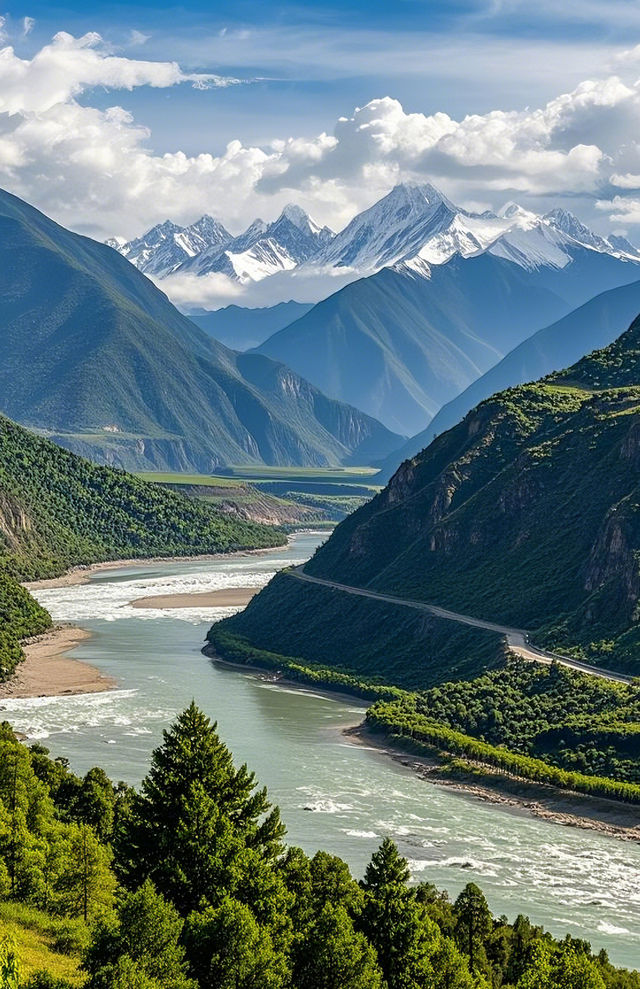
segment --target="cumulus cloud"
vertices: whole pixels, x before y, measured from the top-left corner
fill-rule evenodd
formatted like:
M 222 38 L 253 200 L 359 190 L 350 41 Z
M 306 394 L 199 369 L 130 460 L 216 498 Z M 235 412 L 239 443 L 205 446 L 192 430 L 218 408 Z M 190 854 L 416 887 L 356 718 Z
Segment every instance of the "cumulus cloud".
M 445 113 L 408 113 L 395 98 L 379 97 L 336 121 L 331 130 L 315 135 L 274 140 L 261 148 L 234 141 L 217 154 L 204 145 L 199 155 L 176 150 L 158 154 L 150 149 L 150 132 L 118 105 L 102 110 L 86 104 L 88 89 L 129 90 L 142 86 L 166 88 L 186 83 L 201 89 L 238 83 L 235 78 L 184 72 L 178 63 L 143 60 L 117 55 L 94 33 L 78 38 L 61 32 L 30 59 L 21 59 L 12 47 L 0 49 L 0 183 L 73 228 L 98 237 L 136 235 L 165 217 L 186 223 L 209 211 L 237 231 L 259 215 L 272 219 L 287 201 L 295 200 L 319 219 L 337 229 L 399 181 L 435 180 L 453 198 L 464 203 L 489 202 L 495 207 L 506 198 L 538 199 L 579 196 L 619 222 L 640 223 L 631 195 L 640 172 L 640 83 L 616 76 L 586 81 L 539 107 L 516 111 L 501 109 L 456 119 Z
M 128 90 L 145 85 L 162 88 L 189 81 L 195 84 L 226 85 L 239 82 L 235 79 L 212 75 L 184 74 L 176 62 L 141 61 L 114 55 L 108 50 L 99 34 L 91 32 L 77 39 L 66 32 L 60 32 L 31 59 L 20 59 L 12 46 L 8 46 L 0 50 L 0 112 L 14 113 L 45 112 L 60 103 L 66 103 L 86 90 L 96 86 Z

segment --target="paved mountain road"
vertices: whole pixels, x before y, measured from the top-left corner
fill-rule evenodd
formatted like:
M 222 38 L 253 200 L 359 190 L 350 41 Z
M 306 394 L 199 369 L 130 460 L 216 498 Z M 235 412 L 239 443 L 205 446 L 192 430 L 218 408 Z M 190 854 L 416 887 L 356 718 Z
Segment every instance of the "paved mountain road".
M 504 636 L 511 651 L 527 660 L 548 664 L 555 663 L 611 681 L 626 683 L 630 683 L 632 678 L 623 674 L 603 669 L 563 656 L 542 650 L 530 644 L 527 630 L 512 628 L 454 612 L 438 606 L 411 599 L 407 599 L 388 594 L 312 576 L 306 573 L 303 565 L 284 571 L 288 576 L 306 582 L 327 587 L 353 595 L 369 598 L 426 612 L 435 617 L 499 633 Z

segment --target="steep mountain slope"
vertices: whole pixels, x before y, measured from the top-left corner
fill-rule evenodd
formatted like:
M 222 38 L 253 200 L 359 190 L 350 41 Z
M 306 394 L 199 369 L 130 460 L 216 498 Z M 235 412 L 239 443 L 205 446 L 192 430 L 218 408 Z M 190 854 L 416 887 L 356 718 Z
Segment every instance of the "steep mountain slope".
M 384 270 L 345 287 L 258 347 L 257 352 L 282 361 L 313 382 L 326 393 L 363 409 L 397 432 L 414 434 L 425 427 L 438 409 L 496 363 L 532 332 L 560 317 L 596 293 L 637 278 L 637 265 L 576 245 L 571 263 L 561 268 L 545 266 L 531 270 L 487 252 L 467 260 L 458 256 L 441 265 L 419 271 L 407 264 Z
M 462 423 L 439 437 L 415 459 L 404 463 L 383 492 L 344 521 L 305 568 L 311 574 L 437 604 L 461 613 L 535 631 L 534 638 L 556 648 L 571 648 L 608 667 L 638 674 L 640 556 L 640 316 L 614 344 L 585 358 L 566 370 L 540 382 L 498 393 L 468 414 Z M 230 630 L 260 645 L 262 619 L 271 650 L 278 653 L 278 638 L 286 644 L 287 632 L 278 633 L 271 618 L 278 606 L 317 613 L 315 635 L 320 633 L 322 608 L 331 597 L 329 636 L 335 643 L 352 623 L 351 605 L 341 600 L 340 592 L 312 588 L 282 576 L 229 624 Z M 390 637 L 388 624 L 375 625 L 374 602 L 367 603 L 372 650 Z M 444 639 L 441 661 L 447 665 L 455 659 Z M 293 655 L 308 656 L 319 643 L 312 640 Z M 410 646 L 415 661 L 423 645 L 414 633 Z M 348 665 L 348 654 L 342 653 L 342 665 Z
M 0 192 L 0 322 L 0 410 L 22 423 L 47 431 L 63 444 L 94 458 L 127 467 L 209 470 L 222 463 L 335 463 L 392 450 L 398 441 L 384 427 L 356 410 L 329 399 L 289 369 L 258 356 L 241 357 L 210 338 L 176 310 L 148 279 L 110 248 L 66 231 L 15 197 Z
M 426 429 L 412 438 L 384 463 L 381 476 L 386 480 L 393 474 L 402 461 L 417 454 L 429 444 L 433 438 L 456 424 L 476 405 L 498 391 L 542 377 L 577 360 L 585 352 L 606 346 L 618 336 L 640 310 L 640 281 L 601 294 L 553 324 L 540 330 L 527 339 L 455 398 L 443 406 Z
M 192 321 L 210 336 L 233 349 L 242 351 L 258 346 L 275 333 L 304 315 L 312 308 L 312 304 L 289 301 L 269 307 L 253 309 L 232 305 L 215 311 L 197 310 L 187 314 Z

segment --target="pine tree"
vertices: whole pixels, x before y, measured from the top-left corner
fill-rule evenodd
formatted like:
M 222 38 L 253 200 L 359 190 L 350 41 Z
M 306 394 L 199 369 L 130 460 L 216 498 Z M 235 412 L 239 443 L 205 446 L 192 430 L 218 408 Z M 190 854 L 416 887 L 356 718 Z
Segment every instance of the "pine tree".
M 455 902 L 454 907 L 457 916 L 455 932 L 456 940 L 461 950 L 468 954 L 470 971 L 475 972 L 478 967 L 479 955 L 484 955 L 483 944 L 490 933 L 493 925 L 492 916 L 483 893 L 475 883 L 469 883 L 461 892 Z
M 281 853 L 284 830 L 277 808 L 270 808 L 265 789 L 257 790 L 255 777 L 245 766 L 235 769 L 230 752 L 217 735 L 216 726 L 192 703 L 164 734 L 164 742 L 153 754 L 149 772 L 116 841 L 123 879 L 132 887 L 148 877 L 185 912 L 197 905 L 203 897 L 213 903 L 217 897 L 212 883 L 222 868 L 230 868 L 233 857 L 243 847 L 255 850 L 263 860 L 272 861 Z
M 364 901 L 360 922 L 363 931 L 376 950 L 380 967 L 389 989 L 421 989 L 432 977 L 430 957 L 440 938 L 440 932 L 408 888 L 409 871 L 407 861 L 400 856 L 394 843 L 389 839 L 385 839 L 367 867 L 363 883 Z

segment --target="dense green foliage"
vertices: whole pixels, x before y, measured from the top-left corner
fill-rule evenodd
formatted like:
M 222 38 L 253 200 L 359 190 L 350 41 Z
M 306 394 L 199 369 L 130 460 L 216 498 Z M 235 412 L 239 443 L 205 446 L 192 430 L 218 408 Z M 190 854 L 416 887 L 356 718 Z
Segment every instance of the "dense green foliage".
M 592 796 L 598 796 L 630 803 L 640 803 L 640 785 L 558 768 L 540 759 L 520 754 L 498 746 L 483 742 L 448 727 L 417 711 L 414 705 L 400 702 L 377 702 L 367 712 L 366 720 L 369 726 L 399 740 L 411 740 L 411 751 L 442 751 L 494 767 L 511 775 Z
M 407 689 L 420 689 L 453 678 L 470 678 L 485 670 L 501 666 L 504 661 L 504 650 L 500 635 L 441 620 L 409 608 L 344 593 L 330 588 L 310 585 L 282 574 L 276 576 L 264 591 L 253 598 L 245 610 L 211 629 L 211 634 L 216 638 L 219 629 L 242 639 L 256 649 L 296 658 L 298 663 L 326 668 L 369 682 L 390 684 Z M 295 616 L 295 621 L 282 622 L 282 612 Z
M 430 884 L 409 885 L 409 870 L 390 838 L 374 853 L 361 883 L 354 880 L 345 862 L 320 850 L 311 859 L 299 849 L 285 847 L 279 815 L 245 766 L 237 768 L 210 721 L 192 704 L 165 733 L 140 792 L 112 785 L 99 769 L 79 779 L 38 745 L 28 750 L 3 726 L 0 783 L 0 900 L 47 908 L 59 951 L 81 958 L 85 989 L 430 989 L 640 989 L 640 975 L 613 967 L 604 952 L 593 956 L 589 944 L 568 937 L 559 942 L 521 916 L 512 924 L 492 916 L 481 890 L 469 883 L 454 902 Z M 20 948 L 3 928 L 0 910 L 0 989 L 68 989 L 73 983 L 45 969 L 23 976 Z
M 0 574 L 0 681 L 6 678 L 13 673 L 18 662 L 22 661 L 23 655 L 21 639 L 40 634 L 52 626 L 52 621 L 50 616 L 16 580 L 4 574 Z
M 126 468 L 211 471 L 222 464 L 338 464 L 352 459 L 364 464 L 395 449 L 400 438 L 360 411 L 328 397 L 288 368 L 258 354 L 237 354 L 206 335 L 171 304 L 165 294 L 115 250 L 64 229 L 16 197 L 0 191 L 0 411 L 22 424 L 46 430 L 74 452 Z
M 278 530 L 229 517 L 202 504 L 112 468 L 98 467 L 0 416 L 0 571 L 25 579 L 54 576 L 75 565 L 113 559 L 190 555 L 283 544 L 285 536 Z
M 485 675 L 470 682 L 450 682 L 419 694 L 415 702 L 416 710 L 432 720 L 496 746 L 504 746 L 514 752 L 542 759 L 557 767 L 640 784 L 640 686 L 609 682 L 578 673 L 561 665 L 542 666 L 514 659 L 505 669 Z
M 557 665 L 539 667 L 529 663 L 510 661 L 506 668 L 470 681 L 449 681 L 426 691 L 410 692 L 385 683 L 376 677 L 358 676 L 263 650 L 229 632 L 226 622 L 214 625 L 208 635 L 210 653 L 231 662 L 274 669 L 290 678 L 379 701 L 366 714 L 367 725 L 406 749 L 431 755 L 447 754 L 484 764 L 509 775 L 582 793 L 635 803 L 640 802 L 640 729 L 638 725 L 640 688 L 598 680 Z

